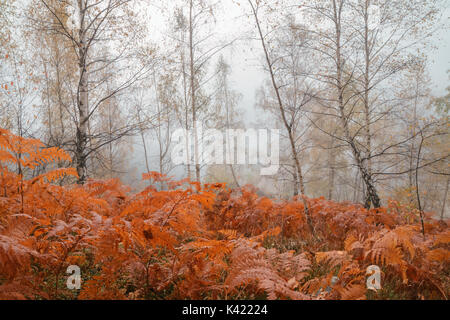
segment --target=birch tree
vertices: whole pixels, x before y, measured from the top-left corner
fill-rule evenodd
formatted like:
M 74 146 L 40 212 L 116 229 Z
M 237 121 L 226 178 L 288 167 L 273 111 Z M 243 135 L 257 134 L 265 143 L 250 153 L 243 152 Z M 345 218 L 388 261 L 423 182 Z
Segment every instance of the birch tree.
M 137 60 L 138 54 L 130 49 L 133 45 L 137 49 L 142 32 L 135 22 L 136 16 L 130 5 L 138 1 L 126 0 L 113 0 L 103 1 L 81 0 L 68 2 L 68 10 L 61 12 L 58 8 L 58 2 L 47 0 L 39 0 L 41 7 L 50 13 L 51 19 L 39 21 L 41 30 L 57 35 L 63 39 L 69 39 L 76 58 L 78 81 L 74 92 L 75 100 L 75 114 L 71 116 L 75 125 L 75 136 L 71 142 L 71 146 L 80 184 L 86 180 L 88 173 L 88 159 L 92 154 L 110 143 L 134 132 L 136 128 L 135 124 L 123 126 L 119 128 L 111 134 L 106 132 L 90 132 L 89 126 L 102 104 L 122 93 L 144 77 L 149 71 L 148 65 L 143 65 Z M 114 88 L 106 88 L 107 79 L 112 77 L 116 79 Z M 105 69 L 115 69 L 115 74 L 101 72 Z

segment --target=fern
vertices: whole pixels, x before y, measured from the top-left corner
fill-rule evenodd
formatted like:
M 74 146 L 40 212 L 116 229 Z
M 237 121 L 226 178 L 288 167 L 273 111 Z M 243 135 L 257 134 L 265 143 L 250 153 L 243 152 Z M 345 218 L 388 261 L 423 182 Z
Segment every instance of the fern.
M 238 190 L 230 190 L 223 184 L 202 184 L 187 180 L 175 181 L 170 177 L 154 172 L 142 175 L 150 185 L 140 192 L 134 193 L 117 179 L 88 181 L 83 185 L 69 185 L 67 177 L 76 177 L 75 169 L 55 167 L 55 163 L 70 163 L 70 157 L 65 151 L 54 148 L 45 148 L 41 142 L 16 136 L 4 129 L 0 129 L 0 299 L 233 299 L 265 297 L 269 299 L 362 299 L 369 297 L 365 285 L 367 267 L 372 264 L 381 265 L 383 281 L 389 289 L 412 298 L 447 299 L 450 281 L 448 277 L 450 236 L 446 222 L 425 218 L 426 236 L 425 240 L 414 213 L 394 202 L 386 208 L 367 210 L 355 204 L 333 202 L 323 199 L 307 199 L 312 222 L 316 231 L 315 238 L 310 235 L 302 201 L 297 199 L 278 201 L 258 196 L 255 187 L 247 186 Z M 80 265 L 84 278 L 81 292 L 74 293 L 62 285 L 66 267 L 72 264 Z

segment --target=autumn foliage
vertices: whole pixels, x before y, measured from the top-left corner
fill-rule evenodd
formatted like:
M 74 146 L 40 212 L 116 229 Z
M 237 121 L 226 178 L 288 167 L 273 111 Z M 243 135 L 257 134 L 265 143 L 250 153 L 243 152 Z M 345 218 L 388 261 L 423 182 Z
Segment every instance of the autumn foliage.
M 76 171 L 60 165 L 70 161 L 69 155 L 62 150 L 44 147 L 39 141 L 20 138 L 0 128 L 0 299 L 293 299 L 447 299 L 449 292 L 449 257 L 450 231 L 446 222 L 434 220 L 427 214 L 423 236 L 418 212 L 412 211 L 393 201 L 386 208 L 367 210 L 357 204 L 332 202 L 324 199 L 307 199 L 315 233 L 311 234 L 307 224 L 302 199 L 295 198 L 290 201 L 275 200 L 259 196 L 251 185 L 232 191 L 222 184 L 201 184 L 187 180 L 175 181 L 158 173 L 143 174 L 149 186 L 136 194 L 117 180 L 103 181 L 89 181 L 83 185 L 69 183 L 76 175 Z M 367 267 L 374 264 L 380 266 L 382 273 L 382 288 L 376 292 L 366 289 Z M 80 290 L 68 290 L 66 285 L 68 265 L 77 265 L 81 268 L 82 286 Z

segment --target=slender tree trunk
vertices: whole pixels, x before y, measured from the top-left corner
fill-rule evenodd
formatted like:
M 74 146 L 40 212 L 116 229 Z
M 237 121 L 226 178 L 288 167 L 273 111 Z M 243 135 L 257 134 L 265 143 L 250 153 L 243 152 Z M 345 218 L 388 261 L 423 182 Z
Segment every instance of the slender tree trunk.
M 200 172 L 199 153 L 198 131 L 197 124 L 196 101 L 195 78 L 195 74 L 196 72 L 194 62 L 194 54 L 193 31 L 193 0 L 190 1 L 189 22 L 189 39 L 190 61 L 190 75 L 191 97 L 192 119 L 193 123 L 194 145 L 194 155 L 195 165 L 196 181 L 201 182 Z
M 62 84 L 60 72 L 60 65 L 59 60 L 57 60 L 56 73 L 57 81 L 56 85 L 57 85 L 58 105 L 59 118 L 61 134 L 60 143 L 63 143 L 65 136 L 65 126 L 63 116 L 63 107 L 64 109 L 62 93 L 61 91 L 62 89 Z
M 164 173 L 163 166 L 163 162 L 164 154 L 163 150 L 162 133 L 161 126 L 162 128 L 161 111 L 160 98 L 158 92 L 156 77 L 155 72 L 153 74 L 153 78 L 155 87 L 156 97 L 157 113 L 157 117 L 158 125 L 157 132 L 159 151 L 159 171 L 162 175 Z M 161 184 L 161 190 L 163 187 L 162 182 Z
M 335 167 L 335 155 L 336 157 L 334 150 L 334 139 L 335 138 L 331 137 L 329 153 L 328 154 L 329 171 L 328 192 L 328 199 L 331 200 L 333 199 L 333 195 L 335 179 L 336 172 Z
M 55 143 L 53 135 L 53 128 L 52 124 L 51 109 L 50 94 L 49 81 L 47 69 L 47 65 L 44 61 L 43 63 L 44 71 L 45 76 L 47 105 L 47 117 L 49 133 L 49 141 L 48 139 L 49 144 L 53 145 Z
M 150 171 L 150 168 L 148 160 L 148 155 L 145 138 L 145 134 L 141 119 L 140 114 L 141 111 L 139 106 L 137 112 L 137 116 L 139 124 L 139 131 L 143 145 L 144 152 L 145 162 L 147 173 L 151 172 Z
M 444 218 L 445 211 L 446 207 L 446 201 L 448 194 L 449 184 L 450 180 L 448 177 L 447 179 L 446 188 L 444 194 L 443 202 L 441 212 L 440 219 L 443 220 Z
M 187 134 L 189 131 L 189 123 L 188 100 L 188 86 L 187 82 L 185 60 L 184 51 L 182 51 L 181 54 L 181 59 L 183 78 L 184 103 L 185 111 L 185 120 L 184 118 L 185 123 L 184 124 L 186 132 Z M 190 180 L 192 179 L 191 162 L 190 143 L 188 140 L 188 135 L 186 135 L 185 144 L 186 153 L 186 157 L 187 175 Z M 185 39 L 184 35 L 182 39 Z
M 147 172 L 147 173 L 151 171 L 150 170 L 148 159 L 148 154 L 147 150 L 146 143 L 144 135 L 144 132 L 141 128 L 140 133 L 143 145 L 144 151 L 145 161 Z
M 421 204 L 420 196 L 419 183 L 418 175 L 419 175 L 420 162 L 420 158 L 423 144 L 424 140 L 423 137 L 422 132 L 420 132 L 421 136 L 421 140 L 418 151 L 416 164 L 415 173 L 416 191 L 417 201 L 420 217 L 422 230 L 422 233 L 425 240 L 424 216 L 423 209 L 423 208 Z
M 341 41 L 341 8 L 337 8 L 336 0 L 333 0 L 334 15 L 334 19 L 336 31 L 336 42 L 335 40 L 336 48 L 336 86 L 338 93 L 339 118 L 344 131 L 345 136 L 354 156 L 358 168 L 365 184 L 367 193 L 365 207 L 369 209 L 372 204 L 376 208 L 381 207 L 381 201 L 378 195 L 372 176 L 364 162 L 360 151 L 356 145 L 354 140 L 351 136 L 347 117 L 345 113 L 344 94 L 344 87 L 342 83 L 342 77 L 343 69 L 342 71 Z
M 186 154 L 186 161 L 187 167 L 188 177 L 191 181 L 192 177 L 191 160 L 191 141 L 188 139 L 190 138 L 189 131 L 188 110 L 189 109 L 186 109 L 186 116 L 185 120 L 186 136 L 185 142 Z
M 409 175 L 409 189 L 411 189 L 407 192 L 412 192 L 412 189 L 413 191 L 415 187 L 414 174 L 414 156 L 416 145 L 415 147 L 415 137 L 411 140 L 410 152 Z M 414 102 L 413 117 L 412 121 L 411 130 L 411 136 L 416 137 L 416 129 L 418 125 L 417 116 L 417 110 L 419 91 L 417 77 L 416 79 L 415 93 Z M 413 204 L 414 200 L 411 196 L 410 200 L 410 204 Z
M 358 200 L 359 196 L 360 186 L 359 188 L 360 183 L 359 170 L 356 173 L 354 187 L 353 201 L 355 204 Z
M 87 52 L 86 35 L 85 24 L 86 2 L 82 0 L 78 0 L 80 25 L 79 34 L 79 59 L 80 79 L 78 88 L 77 103 L 78 104 L 79 120 L 76 136 L 77 137 L 75 155 L 77 174 L 78 172 L 79 179 L 78 183 L 83 184 L 86 179 L 86 151 L 89 114 L 88 101 L 88 76 L 86 68 Z
M 252 8 L 253 13 L 257 27 L 260 39 L 262 45 L 271 79 L 274 90 L 276 95 L 279 108 L 282 119 L 285 126 L 287 130 L 292 154 L 295 165 L 297 171 L 297 175 L 299 183 L 300 193 L 304 207 L 306 219 L 311 232 L 313 236 L 315 236 L 315 232 L 313 224 L 311 218 L 307 201 L 304 197 L 305 193 L 305 189 L 304 184 L 302 171 L 299 159 L 297 150 L 295 145 L 295 141 L 292 129 L 287 120 L 284 107 L 282 101 L 278 86 L 276 82 L 275 77 L 273 70 L 272 65 L 261 28 L 258 16 L 257 11 L 251 0 L 248 0 Z
M 371 158 L 371 140 L 370 117 L 370 103 L 369 98 L 370 82 L 369 78 L 370 68 L 370 61 L 369 38 L 369 25 L 368 27 L 369 19 L 368 12 L 369 4 L 369 0 L 365 0 L 364 13 L 364 20 L 365 24 L 364 33 L 364 46 L 365 62 L 364 85 L 364 105 L 365 125 L 366 147 L 366 159 L 367 171 L 369 175 L 372 175 Z M 369 206 L 370 208 L 370 199 L 366 199 L 366 207 Z
M 109 169 L 110 179 L 113 178 L 114 174 L 114 160 L 113 147 L 113 143 L 109 143 L 108 145 L 109 157 Z M 108 104 L 108 122 L 109 138 L 111 142 L 112 140 L 113 126 L 112 112 L 111 108 L 111 104 Z
M 230 137 L 228 133 L 228 131 L 230 128 L 230 102 L 228 96 L 228 88 L 226 82 L 226 80 L 224 84 L 225 88 L 224 87 L 225 95 L 225 107 L 227 119 L 227 141 L 230 141 Z M 237 188 L 241 188 L 241 187 L 234 171 L 234 168 L 232 164 L 229 165 L 231 173 L 231 175 L 233 176 L 234 184 L 235 182 Z M 232 109 L 231 112 L 233 111 Z
M 227 137 L 227 141 L 230 141 L 230 137 L 228 133 L 230 128 L 230 119 L 231 117 L 230 112 L 232 115 L 233 111 L 233 110 L 230 104 L 228 93 L 228 88 L 227 83 L 226 76 L 223 77 L 225 77 L 223 83 L 225 99 L 226 120 Z M 229 164 L 230 171 L 231 171 L 234 182 L 235 183 L 237 188 L 240 188 L 240 185 L 236 176 L 233 164 Z
M 297 170 L 295 167 L 295 163 L 294 165 L 293 178 L 293 196 L 295 197 L 299 195 L 299 191 L 300 189 Z

